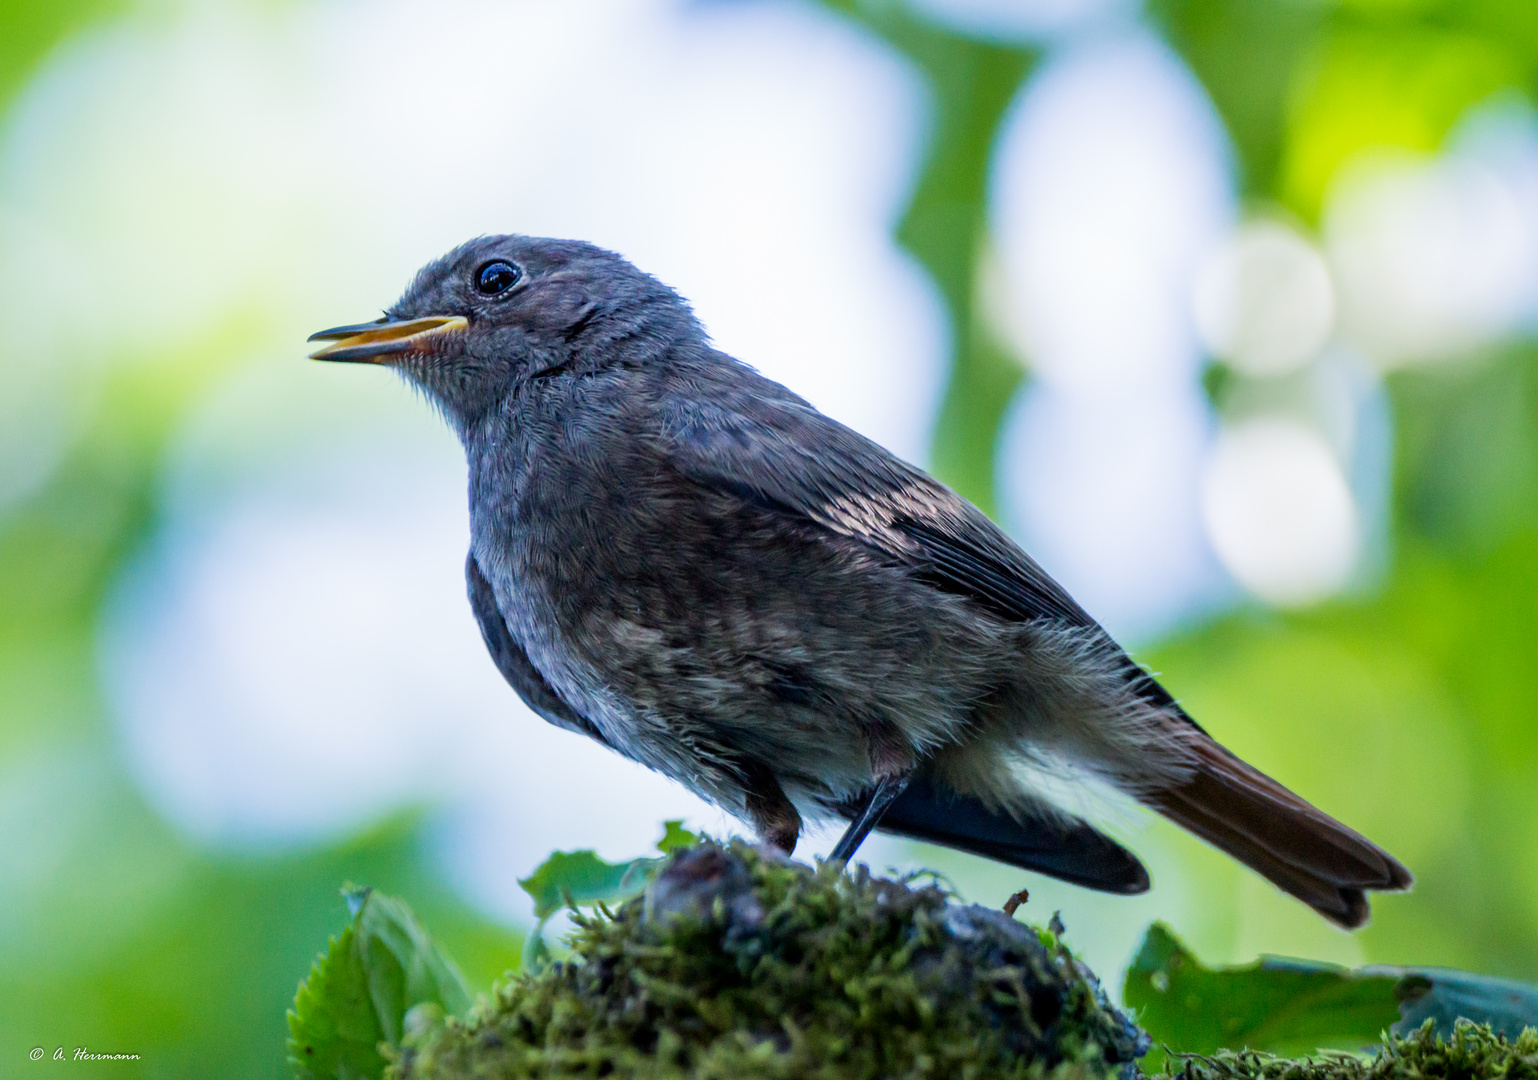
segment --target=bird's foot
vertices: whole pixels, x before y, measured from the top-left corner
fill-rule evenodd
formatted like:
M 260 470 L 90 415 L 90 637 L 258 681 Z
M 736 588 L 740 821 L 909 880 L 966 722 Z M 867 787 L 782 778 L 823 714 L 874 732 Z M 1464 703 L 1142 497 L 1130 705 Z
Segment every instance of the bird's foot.
M 794 853 L 802 826 L 800 814 L 785 794 L 775 777 L 766 767 L 759 766 L 743 770 L 746 790 L 745 813 L 762 842 L 773 846 L 788 856 Z

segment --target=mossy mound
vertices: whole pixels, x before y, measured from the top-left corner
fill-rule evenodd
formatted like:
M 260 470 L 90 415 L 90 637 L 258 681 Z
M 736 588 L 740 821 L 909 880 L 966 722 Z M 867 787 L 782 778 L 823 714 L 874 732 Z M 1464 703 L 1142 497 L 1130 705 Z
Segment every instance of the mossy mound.
M 512 1080 L 525 1077 L 702 1078 L 1045 1078 L 1100 1080 L 1116 1072 L 1131 1077 L 1148 1038 L 1107 1000 L 1095 979 L 1050 932 L 1034 930 L 990 909 L 954 904 L 940 888 L 807 867 L 767 856 L 743 844 L 705 844 L 674 855 L 643 895 L 610 913 L 576 919 L 571 960 L 513 979 L 466 1020 L 427 1026 L 407 1041 L 386 1075 L 397 1080 Z
M 1406 1037 L 1387 1037 L 1381 1051 L 1372 1058 L 1337 1052 L 1325 1052 L 1311 1058 L 1291 1059 L 1250 1052 L 1221 1051 L 1209 1056 L 1172 1057 L 1168 1065 L 1168 1074 L 1181 1080 L 1538 1080 L 1538 1030 L 1528 1028 L 1516 1040 L 1507 1040 L 1486 1026 L 1459 1019 L 1450 1037 L 1442 1039 L 1435 1032 L 1434 1021 L 1430 1020 Z

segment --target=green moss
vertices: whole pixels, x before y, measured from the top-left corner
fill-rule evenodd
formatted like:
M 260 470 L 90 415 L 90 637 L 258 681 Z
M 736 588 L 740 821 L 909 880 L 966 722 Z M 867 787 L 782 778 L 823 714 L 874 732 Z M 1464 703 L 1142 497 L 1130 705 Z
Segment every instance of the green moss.
M 953 903 L 939 887 L 804 867 L 765 856 L 750 847 L 705 844 L 674 855 L 643 896 L 593 917 L 577 917 L 570 961 L 512 979 L 466 1020 L 429 1025 L 410 1036 L 386 1075 L 397 1080 L 511 1080 L 524 1077 L 752 1078 L 1018 1077 L 1099 1080 L 1116 1071 L 1131 1076 L 1133 1060 L 1147 1048 L 1147 1038 L 1108 1002 L 1091 974 L 1056 940 L 991 910 Z
M 1159 1075 L 1189 1080 L 1538 1080 L 1538 1031 L 1529 1027 L 1513 1042 L 1494 1033 L 1490 1027 L 1459 1019 L 1450 1037 L 1444 1040 L 1435 1033 L 1434 1021 L 1430 1020 L 1406 1038 L 1389 1036 L 1377 1056 L 1369 1057 L 1327 1051 L 1311 1058 L 1291 1059 L 1250 1052 L 1221 1051 L 1209 1056 L 1178 1056 L 1171 1058 L 1167 1072 Z

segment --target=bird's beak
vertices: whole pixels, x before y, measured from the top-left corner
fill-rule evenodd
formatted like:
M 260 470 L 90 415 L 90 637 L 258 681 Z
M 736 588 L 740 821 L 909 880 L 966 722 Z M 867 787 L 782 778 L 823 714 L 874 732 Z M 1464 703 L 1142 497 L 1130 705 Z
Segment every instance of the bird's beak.
M 311 359 L 347 362 L 381 363 L 396 355 L 430 349 L 443 335 L 466 330 L 469 321 L 463 316 L 429 316 L 410 320 L 391 320 L 387 317 L 372 322 L 334 327 L 311 335 L 307 341 L 328 341 L 332 343 L 311 354 Z

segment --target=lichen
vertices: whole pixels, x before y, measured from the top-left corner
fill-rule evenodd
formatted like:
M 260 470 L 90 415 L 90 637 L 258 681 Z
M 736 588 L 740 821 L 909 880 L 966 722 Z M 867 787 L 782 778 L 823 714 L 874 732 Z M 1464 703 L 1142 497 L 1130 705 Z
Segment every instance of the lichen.
M 1529 1027 L 1516 1040 L 1507 1040 L 1487 1026 L 1460 1019 L 1447 1039 L 1437 1036 L 1434 1019 L 1406 1037 L 1386 1036 L 1381 1049 L 1373 1056 L 1326 1051 L 1312 1057 L 1292 1059 L 1251 1052 L 1220 1051 L 1210 1055 L 1172 1056 L 1162 1076 L 1177 1080 L 1538 1080 L 1538 1030 Z
M 467 1018 L 418 1025 L 389 1067 L 390 1080 L 515 1080 L 529 1076 L 751 1080 L 758 1078 L 1009 1078 L 1103 1080 L 1115 1072 L 1131 1077 L 1148 1041 L 1051 931 L 1036 931 L 994 910 L 958 904 L 939 886 L 790 863 L 744 845 L 706 843 L 674 855 L 642 896 L 593 916 L 576 916 L 568 960 L 513 977 Z

